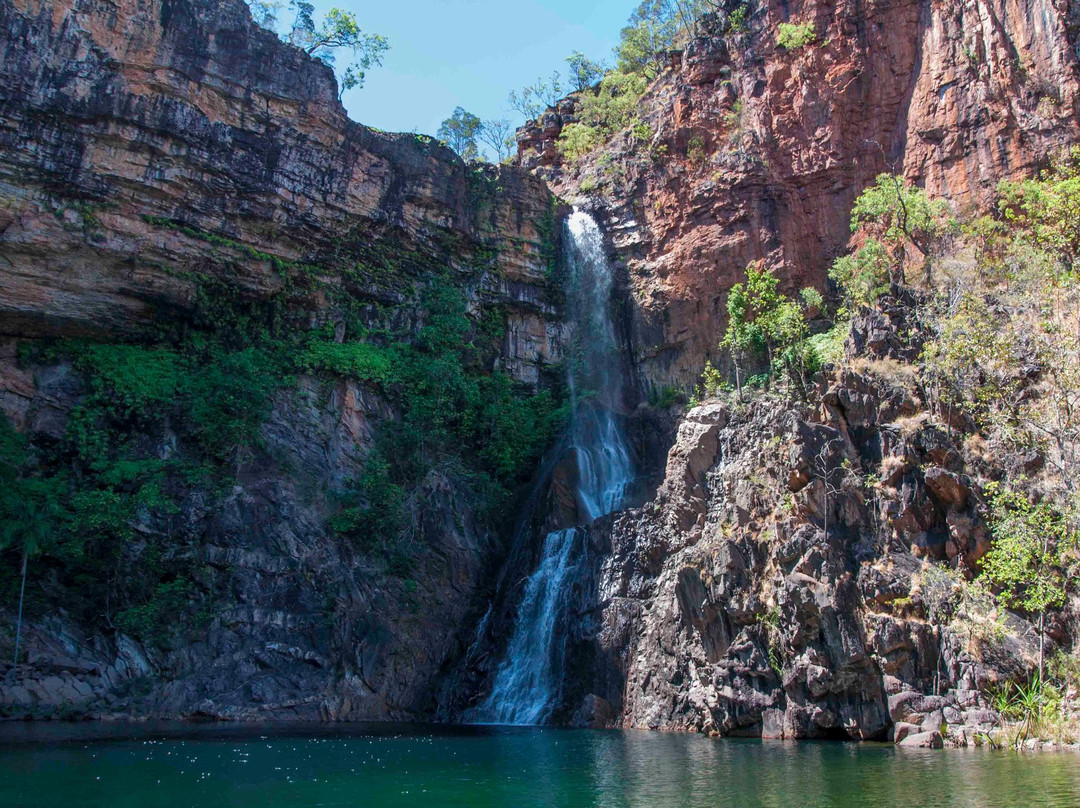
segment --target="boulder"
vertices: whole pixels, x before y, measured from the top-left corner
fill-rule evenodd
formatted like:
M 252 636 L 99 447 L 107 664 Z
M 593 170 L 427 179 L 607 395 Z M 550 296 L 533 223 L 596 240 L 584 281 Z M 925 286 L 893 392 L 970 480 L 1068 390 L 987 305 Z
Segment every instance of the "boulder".
M 920 748 L 939 749 L 943 748 L 943 739 L 941 733 L 937 731 L 931 731 L 908 735 L 904 739 L 898 742 L 899 746 L 907 748 Z

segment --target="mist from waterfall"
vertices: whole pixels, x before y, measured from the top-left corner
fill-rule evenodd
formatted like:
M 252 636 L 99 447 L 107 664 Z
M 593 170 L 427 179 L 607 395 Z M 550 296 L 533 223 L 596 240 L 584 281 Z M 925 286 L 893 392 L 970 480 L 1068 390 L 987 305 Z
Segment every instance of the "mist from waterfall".
M 549 533 L 544 539 L 539 565 L 526 581 L 513 632 L 489 698 L 475 711 L 475 719 L 492 723 L 530 725 L 545 723 L 560 700 L 569 620 L 570 591 L 584 563 L 587 537 L 584 525 L 619 508 L 634 474 L 629 448 L 615 412 L 620 396 L 619 352 L 611 315 L 612 272 L 598 224 L 588 213 L 575 209 L 567 221 L 568 311 L 575 330 L 575 351 L 569 362 L 568 379 L 572 408 L 569 436 L 577 467 L 576 501 L 579 525 Z

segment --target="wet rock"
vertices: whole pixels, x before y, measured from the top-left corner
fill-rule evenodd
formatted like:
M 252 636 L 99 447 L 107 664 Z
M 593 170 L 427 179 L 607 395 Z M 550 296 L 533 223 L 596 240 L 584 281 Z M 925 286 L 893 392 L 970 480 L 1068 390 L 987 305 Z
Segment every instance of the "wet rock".
M 940 749 L 944 746 L 941 734 L 937 731 L 931 731 L 908 735 L 902 740 L 897 745 L 907 748 L 917 748 Z

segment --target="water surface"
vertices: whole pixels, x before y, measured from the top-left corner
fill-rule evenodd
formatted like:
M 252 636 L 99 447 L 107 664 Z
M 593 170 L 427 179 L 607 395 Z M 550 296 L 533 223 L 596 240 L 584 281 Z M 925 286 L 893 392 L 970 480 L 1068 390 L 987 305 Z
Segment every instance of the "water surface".
M 159 725 L 6 725 L 0 725 L 0 806 L 26 808 L 68 806 L 108 806 L 114 808 L 355 806 L 362 808 L 393 806 L 497 806 L 501 808 L 619 806 L 650 808 L 811 808 L 896 806 L 998 808 L 1069 808 L 1080 805 L 1080 757 L 1075 752 L 1023 754 L 977 750 L 902 750 L 886 745 L 710 739 L 701 736 L 638 732 L 500 728 L 437 729 L 412 726 L 294 726 L 258 727 Z

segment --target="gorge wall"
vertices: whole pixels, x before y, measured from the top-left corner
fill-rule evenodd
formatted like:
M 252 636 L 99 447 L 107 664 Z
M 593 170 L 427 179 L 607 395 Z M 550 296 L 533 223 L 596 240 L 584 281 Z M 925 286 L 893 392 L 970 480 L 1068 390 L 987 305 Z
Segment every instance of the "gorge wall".
M 30 448 L 18 476 L 49 479 L 73 502 L 101 503 L 69 532 L 86 543 L 30 559 L 26 664 L 3 668 L 0 708 L 6 717 L 107 716 L 345 719 L 459 717 L 476 703 L 498 660 L 467 658 L 500 576 L 524 580 L 540 548 L 514 548 L 511 520 L 530 474 L 492 462 L 478 474 L 471 458 L 441 456 L 404 489 L 405 549 L 334 527 L 388 493 L 364 480 L 382 435 L 455 410 L 448 405 L 409 409 L 388 379 L 399 379 L 397 339 L 440 364 L 408 385 L 508 377 L 514 403 L 558 392 L 567 339 L 558 261 L 563 198 L 595 213 L 618 265 L 616 329 L 626 360 L 625 409 L 669 385 L 688 389 L 722 337 L 725 295 L 753 259 L 777 270 L 786 290 L 826 284 L 827 265 L 848 244 L 850 204 L 879 171 L 896 170 L 960 208 L 986 206 L 999 179 L 1030 175 L 1053 148 L 1078 141 L 1077 5 L 1047 1 L 751 4 L 746 27 L 726 32 L 716 16 L 652 84 L 641 102 L 648 142 L 627 131 L 576 165 L 565 165 L 553 142 L 577 108 L 572 96 L 519 135 L 519 166 L 469 166 L 429 137 L 377 132 L 346 119 L 330 69 L 254 25 L 242 0 L 0 0 L 0 407 Z M 740 408 L 710 402 L 682 414 L 659 403 L 622 414 L 646 478 L 666 452 L 667 469 L 637 483 L 639 507 L 607 515 L 582 529 L 588 558 L 570 591 L 565 688 L 553 715 L 558 722 L 800 737 L 873 737 L 943 724 L 979 729 L 993 719 L 978 693 L 1031 661 L 1030 626 L 1016 620 L 1003 648 L 975 615 L 949 633 L 927 620 L 925 558 L 970 567 L 986 549 L 985 509 L 972 482 L 984 463 L 973 447 L 929 423 L 911 367 L 913 301 L 895 299 L 858 320 L 847 357 L 861 369 L 824 375 L 802 405 L 767 397 Z M 205 475 L 205 452 L 182 401 L 144 392 L 142 366 L 93 377 L 85 345 L 136 346 L 171 364 L 213 355 L 220 342 L 231 352 L 222 376 L 271 344 L 285 347 L 287 371 L 269 393 L 252 442 Z M 482 414 L 480 429 L 542 436 L 505 454 L 552 477 L 531 517 L 537 535 L 567 524 L 569 482 L 540 461 L 553 442 L 524 404 Z M 111 419 L 124 427 L 104 472 L 85 451 L 87 407 L 112 395 Z M 9 658 L 19 554 L 5 550 L 0 658 Z M 165 571 L 155 601 L 127 592 L 124 613 L 97 590 Z M 790 53 L 774 44 L 777 23 L 812 22 L 818 41 Z M 161 642 L 127 629 L 164 605 L 177 611 Z M 830 495 L 814 464 L 859 469 L 862 482 Z M 518 498 L 480 508 L 484 486 L 502 474 Z M 506 645 L 517 603 L 502 599 L 491 649 Z M 442 328 L 469 349 L 467 361 L 445 364 Z M 113 538 L 104 565 L 85 567 L 96 534 Z M 133 502 L 118 519 L 106 505 Z
M 117 376 L 90 379 L 72 355 L 48 353 L 57 344 L 149 345 L 141 356 L 185 360 L 156 347 L 223 345 L 222 381 L 258 349 L 265 333 L 322 335 L 327 347 L 346 346 L 363 331 L 414 334 L 432 318 L 421 302 L 435 282 L 463 298 L 468 320 L 491 336 L 477 362 L 505 372 L 527 394 L 561 358 L 561 300 L 550 278 L 559 235 L 554 200 L 542 181 L 522 169 L 467 166 L 446 147 L 427 137 L 377 132 L 346 119 L 331 69 L 255 25 L 242 0 L 136 2 L 3 0 L 0 17 L 0 408 L 30 443 L 29 479 L 50 474 L 66 497 L 96 496 L 106 503 L 140 502 L 135 481 L 115 482 L 94 470 L 94 459 L 68 461 L 74 425 L 97 391 L 115 396 Z M 255 391 L 235 391 L 234 420 L 260 413 L 252 453 L 212 480 L 165 472 L 166 507 L 132 506 L 107 548 L 93 542 L 107 519 L 69 531 L 79 560 L 57 561 L 58 547 L 30 563 L 25 665 L 3 691 L 3 711 L 14 716 L 101 714 L 298 718 L 411 718 L 431 711 L 439 667 L 456 655 L 504 550 L 499 532 L 477 516 L 478 499 L 459 473 L 435 467 L 418 480 L 405 505 L 411 535 L 408 572 L 394 572 L 394 557 L 335 534 L 329 523 L 350 501 L 379 427 L 404 417 L 399 405 L 357 372 L 306 373 L 303 368 L 262 407 Z M 119 437 L 124 463 L 205 464 L 206 451 L 185 428 L 185 407 L 161 398 L 136 417 L 108 420 L 107 438 Z M 94 561 L 102 578 L 134 582 L 170 569 L 158 590 L 130 596 L 129 607 L 166 611 L 182 632 L 158 646 L 115 628 L 120 605 L 99 592 L 98 582 L 66 574 Z M 19 558 L 15 548 L 5 553 L 3 657 L 11 656 Z M 132 382 L 153 374 L 153 367 L 136 366 Z
M 856 196 L 882 171 L 898 173 L 962 211 L 989 204 L 998 180 L 1032 175 L 1053 150 L 1077 140 L 1080 85 L 1077 50 L 1080 13 L 1075 4 L 1050 0 L 1011 2 L 801 2 L 726 3 L 726 13 L 747 9 L 745 23 L 733 27 L 722 14 L 704 20 L 703 35 L 690 42 L 646 92 L 639 115 L 648 128 L 648 141 L 627 130 L 583 161 L 565 164 L 555 144 L 563 126 L 578 119 L 573 95 L 519 134 L 519 161 L 549 180 L 556 193 L 568 199 L 587 198 L 602 214 L 615 251 L 627 267 L 635 301 L 635 335 L 642 375 L 655 387 L 692 384 L 723 335 L 725 291 L 741 279 L 747 262 L 762 260 L 779 273 L 789 291 L 808 285 L 826 289 L 826 269 L 850 240 L 849 215 Z M 784 22 L 811 24 L 816 37 L 813 43 L 790 52 L 776 44 L 777 25 Z

